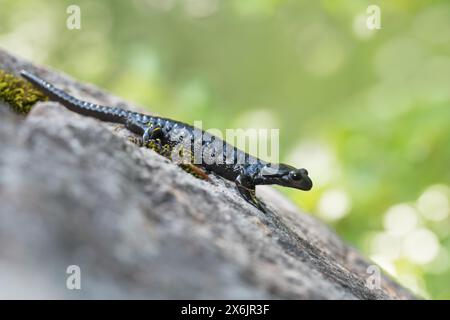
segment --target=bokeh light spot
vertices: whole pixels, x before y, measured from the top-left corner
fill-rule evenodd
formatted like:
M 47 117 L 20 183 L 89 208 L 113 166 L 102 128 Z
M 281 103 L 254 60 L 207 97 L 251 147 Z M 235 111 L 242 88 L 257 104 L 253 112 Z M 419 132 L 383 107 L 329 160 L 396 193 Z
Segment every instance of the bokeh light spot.
M 319 216 L 328 221 L 336 221 L 341 219 L 347 215 L 351 207 L 351 201 L 348 195 L 345 191 L 341 190 L 333 189 L 335 190 L 329 190 L 324 193 L 320 199 L 318 205 L 318 210 Z
M 386 259 L 393 260 L 398 258 L 401 254 L 401 238 L 392 234 L 385 232 L 380 232 L 375 234 L 372 239 L 370 243 L 370 251 L 372 255 L 381 256 Z
M 423 194 L 422 193 L 417 202 L 417 207 L 422 216 L 427 219 L 433 221 L 441 221 L 447 218 L 449 215 L 450 208 L 449 207 L 449 201 L 448 197 L 449 193 L 448 187 L 444 185 L 434 185 L 425 190 Z
M 390 233 L 394 235 L 403 235 L 413 230 L 417 226 L 418 222 L 418 216 L 416 211 L 413 206 L 406 204 L 399 204 L 395 205 L 388 209 L 384 217 L 384 226 L 386 230 Z
M 403 250 L 404 255 L 411 261 L 418 264 L 426 264 L 431 262 L 437 255 L 439 251 L 439 242 L 437 236 L 431 231 L 427 229 L 423 228 L 412 231 L 412 232 L 407 235 L 404 241 Z

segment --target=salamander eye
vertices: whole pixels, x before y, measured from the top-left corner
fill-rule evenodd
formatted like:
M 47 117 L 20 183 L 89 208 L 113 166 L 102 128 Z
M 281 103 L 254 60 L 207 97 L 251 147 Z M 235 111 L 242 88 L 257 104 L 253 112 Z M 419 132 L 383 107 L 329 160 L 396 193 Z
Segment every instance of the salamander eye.
M 289 178 L 293 180 L 300 180 L 302 178 L 300 173 L 299 173 L 295 171 L 290 171 L 289 174 Z

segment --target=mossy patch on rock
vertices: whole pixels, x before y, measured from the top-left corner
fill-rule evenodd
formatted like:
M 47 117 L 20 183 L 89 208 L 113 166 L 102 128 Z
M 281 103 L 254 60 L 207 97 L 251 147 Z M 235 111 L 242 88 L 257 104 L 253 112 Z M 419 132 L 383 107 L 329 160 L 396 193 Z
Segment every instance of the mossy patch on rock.
M 20 114 L 27 114 L 35 103 L 41 101 L 46 101 L 47 97 L 40 91 L 34 88 L 31 84 L 24 80 L 10 73 L 5 72 L 4 70 L 0 70 L 0 99 L 4 100 L 11 108 L 11 109 Z

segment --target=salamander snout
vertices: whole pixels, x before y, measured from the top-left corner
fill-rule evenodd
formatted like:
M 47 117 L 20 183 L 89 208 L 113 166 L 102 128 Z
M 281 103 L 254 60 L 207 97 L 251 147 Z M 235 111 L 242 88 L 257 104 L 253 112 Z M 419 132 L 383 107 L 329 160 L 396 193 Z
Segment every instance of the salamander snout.
M 292 187 L 307 191 L 311 189 L 313 185 L 312 181 L 308 175 L 308 171 L 303 168 L 302 168 L 290 171 L 288 175 L 288 179 L 290 180 L 290 185 L 288 186 Z

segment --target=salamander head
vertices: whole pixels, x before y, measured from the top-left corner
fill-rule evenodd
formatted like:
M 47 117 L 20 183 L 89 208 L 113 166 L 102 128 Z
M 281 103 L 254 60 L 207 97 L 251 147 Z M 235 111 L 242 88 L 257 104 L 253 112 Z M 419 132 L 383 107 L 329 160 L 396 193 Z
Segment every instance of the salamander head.
M 262 184 L 275 184 L 307 191 L 311 189 L 313 184 L 309 176 L 307 170 L 302 168 L 298 169 L 294 167 L 288 165 L 282 164 L 275 165 L 271 164 L 266 164 L 261 170 L 259 174 L 259 179 L 261 179 Z

